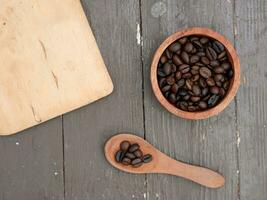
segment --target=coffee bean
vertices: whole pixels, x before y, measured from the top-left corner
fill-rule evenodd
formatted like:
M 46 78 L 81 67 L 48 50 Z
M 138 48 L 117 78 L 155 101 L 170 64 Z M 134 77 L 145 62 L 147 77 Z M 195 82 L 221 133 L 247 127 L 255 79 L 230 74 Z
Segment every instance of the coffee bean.
M 182 76 L 182 73 L 179 71 L 177 71 L 175 75 L 176 80 L 180 80 Z
M 171 92 L 175 94 L 178 92 L 179 87 L 176 83 L 174 84 L 173 84 L 171 88 Z
M 192 90 L 193 83 L 194 82 L 189 79 L 186 80 L 186 85 L 189 90 Z
M 232 71 L 234 70 L 231 70 L 227 73 L 227 77 L 230 78 L 232 77 L 234 72 Z
M 218 101 L 220 97 L 217 95 L 215 94 L 211 96 L 208 101 L 208 105 L 209 107 L 213 107 Z
M 183 95 L 183 100 L 187 101 L 188 100 L 189 100 L 191 96 L 189 94 L 184 96 Z
M 135 158 L 137 159 L 132 160 L 131 165 L 132 163 L 132 167 L 136 168 L 141 166 L 142 164 L 142 160 L 139 158 Z
M 152 161 L 152 155 L 151 154 L 148 154 L 144 155 L 142 159 L 144 163 L 148 163 Z
M 163 67 L 163 72 L 167 75 L 169 75 L 171 72 L 171 64 L 169 63 L 165 63 Z
M 203 46 L 201 42 L 197 40 L 196 40 L 192 42 L 195 47 L 199 49 L 203 48 Z
M 211 76 L 211 72 L 210 69 L 209 69 L 206 67 L 201 67 L 199 70 L 200 75 L 205 78 L 209 78 Z
M 207 107 L 207 103 L 204 101 L 200 101 L 198 104 L 198 106 L 202 109 L 206 109 Z
M 137 158 L 141 158 L 143 155 L 142 151 L 141 150 L 137 150 L 133 153 Z
M 210 61 L 211 60 L 216 60 L 217 58 L 217 54 L 215 50 L 213 48 L 209 47 L 206 49 L 206 54 Z
M 186 73 L 182 75 L 182 78 L 187 79 L 191 78 L 192 76 L 192 74 L 190 73 Z
M 224 79 L 224 76 L 221 74 L 217 74 L 214 76 L 214 80 L 217 81 L 215 82 L 220 81 Z
M 214 72 L 220 74 L 220 73 L 224 73 L 224 68 L 223 68 L 219 66 L 218 66 L 214 68 Z
M 181 87 L 185 84 L 185 80 L 184 79 L 180 79 L 177 83 L 178 86 Z
M 175 78 L 172 76 L 170 76 L 166 78 L 166 80 L 167 84 L 172 85 L 175 83 Z
M 197 75 L 194 75 L 191 79 L 193 82 L 198 81 L 200 77 L 199 74 L 195 74 Z
M 134 144 L 133 144 L 129 147 L 128 151 L 131 153 L 132 153 L 140 148 L 140 146 L 136 143 Z
M 159 87 L 161 88 L 166 85 L 166 78 L 160 78 L 159 81 Z
M 212 86 L 210 89 L 210 92 L 213 94 L 219 94 L 220 89 L 218 89 L 220 88 L 216 86 Z
M 192 55 L 194 56 L 191 56 L 190 61 L 191 64 L 193 64 L 199 61 L 200 57 L 196 55 Z
M 165 53 L 168 59 L 171 59 L 172 57 L 172 53 L 167 49 L 166 48 Z
M 171 88 L 171 86 L 169 85 L 164 86 L 161 90 L 161 91 L 165 93 L 166 92 L 170 90 Z
M 200 100 L 201 98 L 198 96 L 191 96 L 191 98 L 190 98 L 192 102 L 196 102 Z
M 223 88 L 220 88 L 219 95 L 222 97 L 224 97 L 226 92 L 225 91 Z
M 181 73 L 186 73 L 190 71 L 190 66 L 187 64 L 183 64 L 178 67 L 179 71 L 183 72 Z
M 201 92 L 201 90 L 199 86 L 197 85 L 193 85 L 192 88 L 193 93 L 197 96 L 200 96 Z
M 198 71 L 200 67 L 196 65 L 194 65 L 193 67 L 192 65 L 192 70 L 194 70 Z
M 130 158 L 128 159 L 132 159 L 131 160 L 136 158 L 135 154 L 127 152 L 125 155 L 125 157 Z
M 181 46 L 181 44 L 177 42 L 174 43 L 169 46 L 169 50 L 172 52 L 178 52 L 176 51 L 180 50 Z
M 157 75 L 161 77 L 165 77 L 166 75 L 161 68 L 158 68 L 157 73 Z
M 215 83 L 214 79 L 210 77 L 210 78 L 207 79 L 206 82 L 208 86 L 214 86 L 215 84 Z
M 169 98 L 168 97 L 170 93 L 170 91 L 168 91 L 164 94 L 165 98 Z
M 211 96 L 209 93 L 208 95 L 202 98 L 203 101 L 207 101 Z
M 183 64 L 183 63 L 179 56 L 178 55 L 174 55 L 172 59 L 173 63 L 178 66 Z
M 198 55 L 200 57 L 204 57 L 206 54 L 203 52 L 197 52 L 196 55 Z
M 171 64 L 171 72 L 174 73 L 177 71 L 177 68 L 175 64 Z
M 189 61 L 189 54 L 188 56 L 187 52 L 183 51 L 182 53 L 181 51 L 181 57 L 184 62 L 188 64 L 189 64 L 190 59 Z
M 206 65 L 207 65 L 211 62 L 210 61 L 207 57 L 203 56 L 205 57 L 201 57 L 201 62 Z
M 215 41 L 213 43 L 213 47 L 217 46 L 215 47 L 218 47 L 215 49 L 218 49 L 218 53 L 224 51 L 225 48 L 224 48 L 223 44 L 219 43 L 221 42 Z
M 219 66 L 221 64 L 216 60 L 212 60 L 210 63 L 211 66 L 214 67 Z
M 172 103 L 174 104 L 176 101 L 176 95 L 173 93 L 172 93 L 168 96 L 168 100 Z
M 123 165 L 127 165 L 126 166 L 131 164 L 131 159 L 130 159 L 126 157 L 124 157 L 121 162 Z
M 223 82 L 217 81 L 216 84 L 218 87 L 222 87 L 223 84 L 221 83 Z
M 187 95 L 187 90 L 186 90 L 182 88 L 183 89 L 179 89 L 178 91 L 178 95 L 183 96 Z
M 190 39 L 191 43 L 193 41 L 199 40 L 199 38 L 195 36 L 191 36 Z
M 185 51 L 189 53 L 193 50 L 193 46 L 191 42 L 187 42 L 184 47 L 184 51 Z
M 218 56 L 218 59 L 221 59 L 226 56 L 226 51 L 221 52 Z
M 199 81 L 199 85 L 203 88 L 207 87 L 207 85 L 206 81 L 202 78 L 200 78 Z
M 120 144 L 120 150 L 124 151 L 125 153 L 127 151 L 130 146 L 130 142 L 128 141 L 122 141 Z
M 193 112 L 197 110 L 197 107 L 195 106 L 188 106 L 188 111 Z
M 202 37 L 200 40 L 201 43 L 204 44 L 208 43 L 209 39 L 205 37 Z
M 198 63 L 195 63 L 195 65 L 202 67 L 206 65 L 200 62 L 196 62 Z
M 125 153 L 121 150 L 117 151 L 117 152 L 115 156 L 115 160 L 118 162 L 121 162 L 123 158 Z
M 165 63 L 169 60 L 168 59 L 164 54 L 162 57 L 161 55 L 160 61 L 163 65 Z
M 226 91 L 228 89 L 230 84 L 229 85 L 229 81 L 225 81 L 227 82 L 224 82 L 223 87 Z
M 201 95 L 202 97 L 205 96 L 209 93 L 209 89 L 207 88 L 203 88 L 201 92 Z
M 185 111 L 187 111 L 188 103 L 184 101 L 180 102 L 179 102 L 177 106 L 181 109 Z
M 178 40 L 180 44 L 184 45 L 182 44 L 184 44 L 188 41 L 187 37 L 183 37 L 185 38 L 182 38 Z
M 220 66 L 225 70 L 229 70 L 231 67 L 230 63 L 224 63 Z

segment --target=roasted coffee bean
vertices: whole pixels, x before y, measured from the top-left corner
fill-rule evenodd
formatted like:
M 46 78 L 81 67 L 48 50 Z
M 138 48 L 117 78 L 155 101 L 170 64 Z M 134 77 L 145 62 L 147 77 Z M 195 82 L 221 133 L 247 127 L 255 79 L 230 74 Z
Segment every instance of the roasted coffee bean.
M 229 81 L 225 81 L 227 82 L 224 82 L 223 87 L 226 91 L 229 87 Z
M 168 96 L 168 100 L 172 103 L 174 104 L 176 101 L 176 95 L 173 93 L 172 93 Z
M 191 42 L 187 42 L 184 47 L 184 51 L 185 51 L 189 53 L 193 50 L 193 46 Z
M 210 61 L 211 60 L 216 60 L 217 58 L 217 54 L 215 50 L 213 48 L 209 47 L 206 49 L 206 54 Z
M 170 76 L 166 78 L 166 80 L 167 84 L 172 85 L 175 83 L 175 78 L 172 76 Z
M 128 151 L 125 155 L 125 157 L 126 157 L 132 160 L 133 159 L 137 158 L 136 157 L 134 153 L 129 153 Z
M 217 53 L 224 51 L 225 48 L 224 48 L 223 44 L 219 43 L 221 42 L 215 41 L 213 42 L 213 46 L 215 49 L 215 46 L 218 51 Z
M 199 38 L 195 36 L 191 36 L 190 39 L 191 42 L 197 40 L 199 40 Z
M 208 101 L 208 105 L 209 107 L 213 107 L 215 104 L 216 106 L 216 104 L 218 101 L 220 97 L 217 95 L 215 94 L 211 96 Z
M 141 166 L 142 164 L 142 159 L 141 158 L 137 158 L 131 161 L 131 163 L 132 167 L 136 167 L 136 168 Z
M 208 95 L 202 98 L 203 101 L 207 101 L 211 96 L 209 93 Z
M 174 55 L 172 59 L 173 63 L 177 66 L 184 64 L 183 63 L 179 56 L 178 55 Z
M 214 86 L 215 84 L 215 83 L 214 79 L 210 77 L 210 78 L 207 79 L 206 82 L 208 86 Z
M 208 105 L 207 104 L 205 101 L 200 101 L 198 104 L 198 106 L 202 109 L 206 109 Z
M 158 68 L 157 73 L 157 75 L 161 77 L 165 77 L 166 75 L 161 68 Z
M 179 102 L 178 107 L 185 111 L 187 110 L 188 104 L 187 102 L 183 101 L 181 102 Z
M 137 158 L 141 158 L 143 155 L 142 151 L 141 150 L 137 150 L 133 153 Z
M 229 70 L 231 67 L 230 63 L 224 63 L 220 65 L 222 66 L 221 67 L 225 70 Z
M 163 65 L 165 63 L 169 60 L 168 59 L 164 54 L 162 57 L 161 55 L 160 61 Z
M 177 83 L 178 86 L 181 87 L 185 84 L 185 79 L 180 79 Z
M 190 99 L 191 96 L 189 95 L 190 94 L 186 95 L 182 97 L 184 101 L 185 100 L 186 101 Z
M 131 153 L 132 153 L 140 148 L 140 146 L 136 143 L 134 144 L 133 144 L 129 147 L 128 151 Z
M 170 91 L 168 91 L 164 94 L 165 98 L 169 98 L 168 97 L 170 93 Z
M 193 75 L 195 75 L 199 74 L 199 71 L 197 70 L 193 70 L 193 69 L 189 72 Z
M 182 44 L 184 44 L 188 41 L 187 37 L 183 37 L 185 38 L 182 38 L 178 40 L 180 44 L 184 45 Z
M 204 57 L 206 54 L 203 52 L 197 52 L 196 55 L 198 55 L 200 57 Z
M 181 46 L 181 44 L 177 42 L 174 43 L 169 46 L 169 50 L 172 52 L 178 52 L 176 51 L 180 50 Z
M 219 66 L 218 66 L 214 68 L 214 72 L 220 74 L 220 73 L 224 73 L 224 68 L 223 68 Z
M 200 67 L 196 65 L 194 65 L 193 67 L 192 65 L 192 70 L 194 70 L 198 71 Z
M 224 97 L 226 92 L 225 91 L 223 88 L 220 88 L 219 95 L 222 97 Z
M 186 85 L 189 90 L 192 90 L 193 82 L 192 80 L 188 79 L 186 81 Z
M 171 72 L 174 73 L 177 71 L 177 68 L 175 64 L 171 64 Z
M 197 75 L 194 75 L 191 79 L 193 82 L 198 81 L 200 77 L 199 74 L 195 74 Z
M 166 48 L 165 53 L 168 59 L 171 59 L 172 57 L 172 53 L 167 49 Z
M 178 91 L 178 95 L 183 96 L 187 95 L 187 90 L 186 90 L 182 88 L 183 89 L 179 89 Z
M 183 73 L 186 73 L 190 71 L 190 66 L 187 64 L 183 64 L 179 66 L 178 69 L 180 71 Z
M 218 56 L 218 59 L 221 59 L 226 56 L 226 52 L 225 51 L 221 52 Z
M 194 95 L 199 96 L 201 95 L 201 90 L 199 86 L 198 85 L 194 85 L 192 86 L 192 90 L 194 94 Z
M 193 112 L 197 110 L 197 107 L 195 106 L 188 106 L 188 111 Z
M 222 87 L 223 83 L 219 81 L 217 81 L 216 84 L 218 87 Z
M 189 60 L 190 62 L 189 57 L 189 56 L 187 52 L 183 51 L 182 53 L 181 51 L 181 57 L 183 61 L 187 64 L 189 64 Z
M 215 67 L 220 65 L 219 61 L 215 60 L 212 60 L 210 63 L 211 66 L 214 67 Z
M 171 86 L 169 85 L 164 86 L 161 90 L 161 91 L 165 93 L 166 92 L 170 90 L 171 88 Z
M 200 57 L 196 55 L 194 55 L 190 57 L 190 63 L 193 64 L 199 61 Z
M 201 95 L 202 97 L 205 96 L 209 93 L 209 89 L 207 88 L 203 88 L 201 92 Z
M 211 76 L 211 72 L 209 68 L 205 67 L 201 67 L 199 70 L 200 75 L 205 78 L 209 78 Z
M 125 153 L 127 151 L 130 146 L 130 142 L 128 141 L 122 141 L 120 144 L 120 150 L 124 151 Z
M 205 37 L 202 37 L 200 40 L 201 43 L 204 44 L 208 43 L 209 41 L 209 39 Z
M 167 64 L 166 62 L 163 66 L 163 72 L 166 74 L 164 75 L 169 75 L 171 72 L 171 64 L 167 62 Z
M 121 150 L 117 151 L 117 152 L 115 156 L 115 160 L 118 162 L 121 162 L 123 158 L 125 153 Z
M 191 78 L 192 76 L 192 74 L 190 73 L 186 73 L 182 75 L 182 78 L 187 79 Z
M 166 85 L 166 78 L 160 78 L 159 81 L 159 87 L 161 88 Z
M 207 85 L 206 81 L 202 78 L 200 78 L 199 81 L 199 85 L 203 88 L 207 87 Z
M 195 47 L 199 49 L 203 48 L 203 46 L 200 41 L 196 40 L 192 42 Z
M 210 89 L 210 92 L 213 94 L 219 94 L 220 89 L 218 89 L 220 88 L 216 86 L 212 86 Z
M 175 94 L 178 92 L 179 87 L 176 83 L 174 84 L 173 84 L 171 88 L 171 92 Z
M 222 81 L 224 78 L 225 77 L 221 74 L 217 74 L 214 76 L 214 80 L 217 82 L 218 81 Z
M 203 56 L 205 57 L 201 57 L 201 62 L 206 65 L 207 65 L 211 62 L 210 61 L 207 57 Z
M 234 70 L 231 70 L 227 73 L 227 77 L 230 78 L 232 77 L 234 72 L 232 71 Z
M 201 67 L 206 65 L 202 64 L 204 63 L 198 62 L 196 63 L 194 64 Z
M 126 157 L 124 157 L 121 162 L 123 165 L 127 165 L 126 166 L 131 164 L 131 159 L 130 159 Z
M 175 75 L 175 77 L 177 81 L 181 79 L 182 75 L 183 74 L 179 71 L 177 71 Z
M 144 155 L 142 159 L 144 163 L 148 163 L 152 161 L 152 155 L 151 154 L 148 154 Z
M 191 98 L 190 98 L 192 102 L 196 102 L 200 100 L 201 98 L 198 96 L 191 96 Z

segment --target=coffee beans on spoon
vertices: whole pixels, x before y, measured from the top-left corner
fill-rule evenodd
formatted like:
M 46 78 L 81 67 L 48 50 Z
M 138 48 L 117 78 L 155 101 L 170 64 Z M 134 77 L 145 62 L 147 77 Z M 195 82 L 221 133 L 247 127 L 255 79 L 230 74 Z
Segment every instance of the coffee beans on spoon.
M 143 163 L 148 163 L 152 161 L 152 155 L 150 154 L 143 154 L 142 150 L 140 148 L 139 144 L 135 143 L 131 144 L 130 142 L 125 140 L 120 143 L 120 149 L 116 152 L 115 156 L 115 160 L 120 163 L 126 166 L 130 165 L 131 166 L 135 168 L 139 167 L 143 165 Z M 174 48 L 178 48 L 175 46 L 171 47 Z
M 171 44 L 165 51 L 161 57 L 158 66 L 157 73 L 158 83 L 161 91 L 167 100 L 178 108 L 183 110 L 192 112 L 206 110 L 215 106 L 224 98 L 228 90 L 234 73 L 227 51 L 223 44 L 214 39 L 201 36 L 194 35 L 181 38 Z

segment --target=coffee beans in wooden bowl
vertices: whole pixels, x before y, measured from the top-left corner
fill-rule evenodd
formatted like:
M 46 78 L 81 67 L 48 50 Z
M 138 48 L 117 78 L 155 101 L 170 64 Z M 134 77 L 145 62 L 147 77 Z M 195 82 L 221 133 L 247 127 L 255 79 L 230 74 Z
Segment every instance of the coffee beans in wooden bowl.
M 130 165 L 131 166 L 135 168 L 139 167 L 143 165 L 143 163 L 148 163 L 152 161 L 152 155 L 150 154 L 143 154 L 143 153 L 139 145 L 140 144 L 135 143 L 131 144 L 130 142 L 125 140 L 120 143 L 120 149 L 116 152 L 115 159 L 117 162 L 122 164 L 126 166 Z
M 169 45 L 161 56 L 158 65 L 157 72 L 157 76 L 159 87 L 163 95 L 168 101 L 179 109 L 186 111 L 193 112 L 206 110 L 216 106 L 225 96 L 228 91 L 234 72 L 232 65 L 229 58 L 227 50 L 223 44 L 215 39 L 204 36 L 195 35 L 191 35 L 180 38 Z

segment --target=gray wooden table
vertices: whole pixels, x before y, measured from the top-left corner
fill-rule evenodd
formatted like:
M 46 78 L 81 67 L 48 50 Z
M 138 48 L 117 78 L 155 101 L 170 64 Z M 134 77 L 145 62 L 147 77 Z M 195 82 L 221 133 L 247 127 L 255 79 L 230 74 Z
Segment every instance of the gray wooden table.
M 115 85 L 114 93 L 108 97 L 90 105 L 13 136 L 0 138 L 0 200 L 45 200 L 49 199 L 84 200 L 124 200 L 133 199 L 196 200 L 267 200 L 267 47 L 267 4 L 265 0 L 164 0 L 160 1 L 148 0 L 83 0 L 83 5 Z M 180 119 L 167 112 L 156 100 L 151 89 L 149 77 L 149 68 L 153 54 L 160 43 L 170 34 L 183 28 L 194 26 L 209 27 L 225 35 L 235 46 L 240 57 L 242 73 L 241 85 L 237 97 L 223 113 L 207 120 L 191 121 Z M 103 154 L 103 144 L 113 134 L 123 131 L 132 132 L 144 137 L 163 152 L 177 159 L 185 162 L 208 167 L 221 173 L 226 177 L 226 183 L 224 187 L 217 190 L 208 189 L 181 178 L 163 175 L 132 175 L 116 170 L 107 163 Z

